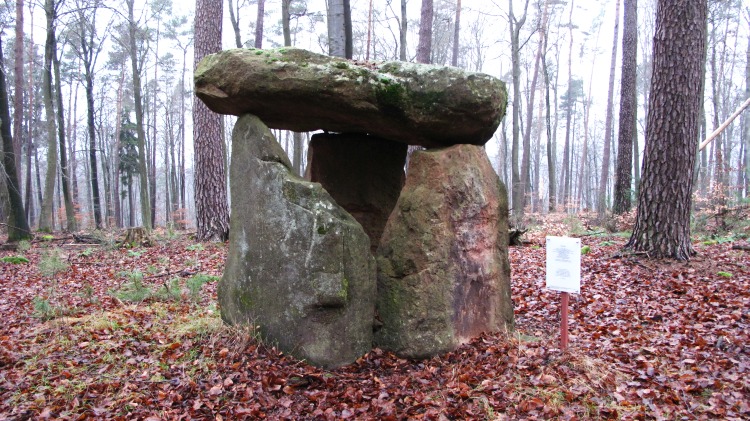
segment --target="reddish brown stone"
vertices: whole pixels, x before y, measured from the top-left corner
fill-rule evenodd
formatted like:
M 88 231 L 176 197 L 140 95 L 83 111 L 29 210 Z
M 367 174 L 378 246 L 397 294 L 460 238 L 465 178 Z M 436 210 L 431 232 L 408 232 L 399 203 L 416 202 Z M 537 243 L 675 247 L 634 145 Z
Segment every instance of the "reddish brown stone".
M 510 271 L 507 252 L 507 192 L 492 168 L 483 147 L 470 145 L 456 145 L 448 148 L 416 152 L 412 155 L 405 185 L 383 233 L 377 255 L 378 269 L 378 291 L 377 308 L 384 327 L 375 336 L 375 343 L 404 357 L 423 358 L 449 351 L 485 331 L 496 331 L 513 327 L 513 309 L 510 294 Z

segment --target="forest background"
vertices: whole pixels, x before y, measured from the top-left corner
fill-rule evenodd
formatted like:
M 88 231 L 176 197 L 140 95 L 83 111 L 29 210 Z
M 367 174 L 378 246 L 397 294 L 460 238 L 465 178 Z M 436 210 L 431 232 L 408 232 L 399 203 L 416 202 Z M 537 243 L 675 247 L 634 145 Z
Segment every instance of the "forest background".
M 77 228 L 98 228 L 142 225 L 146 217 L 150 226 L 195 227 L 194 162 L 192 135 L 193 4 L 153 1 L 49 0 L 42 2 L 5 2 L 0 10 L 3 32 L 5 69 L 12 112 L 15 158 L 24 210 L 32 227 L 51 229 L 69 228 L 72 217 Z M 506 81 L 510 95 L 507 116 L 486 148 L 501 178 L 509 186 L 516 224 L 524 224 L 520 216 L 525 212 L 609 210 L 614 202 L 619 96 L 620 74 L 622 5 L 620 1 L 517 1 L 435 0 L 430 63 L 489 73 Z M 742 1 L 710 1 L 701 138 L 716 129 L 748 96 L 750 44 L 750 7 Z M 416 60 L 421 2 L 351 0 L 354 60 Z M 700 152 L 695 174 L 696 208 L 748 201 L 750 118 L 745 114 Z M 235 0 L 224 5 L 223 48 L 284 45 L 279 1 Z M 632 150 L 629 204 L 636 198 L 644 143 L 656 2 L 641 0 L 638 5 L 637 38 L 637 131 Z M 328 50 L 325 1 L 289 0 L 291 44 L 325 54 Z M 299 143 L 290 132 L 276 132 L 281 145 L 293 156 L 295 147 L 301 148 L 298 172 L 304 169 L 306 134 Z M 55 66 L 50 75 L 51 96 L 45 99 L 45 49 L 51 28 L 56 41 L 48 57 Z M 233 117 L 224 117 L 224 158 L 228 161 Z M 144 151 L 138 147 L 137 101 L 141 104 Z M 513 42 L 517 42 L 518 89 L 513 89 Z M 7 188 L 0 186 L 3 216 L 8 214 Z M 143 201 L 149 201 L 149 213 L 143 213 Z M 520 124 L 512 125 L 514 111 Z

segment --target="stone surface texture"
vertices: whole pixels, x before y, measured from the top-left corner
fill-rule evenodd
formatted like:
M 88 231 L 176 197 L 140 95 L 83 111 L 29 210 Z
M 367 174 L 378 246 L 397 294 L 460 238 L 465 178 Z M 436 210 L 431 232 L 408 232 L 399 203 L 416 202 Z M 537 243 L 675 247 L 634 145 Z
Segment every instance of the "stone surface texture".
M 506 87 L 502 81 L 486 74 L 466 72 L 457 68 L 401 62 L 362 63 L 326 56 L 295 48 L 281 48 L 272 50 L 234 49 L 207 56 L 198 64 L 194 77 L 196 95 L 213 111 L 224 114 L 242 115 L 248 113 L 257 115 L 268 127 L 298 131 L 321 130 L 344 133 L 364 133 L 409 144 L 436 147 L 457 144 L 483 145 L 491 138 L 504 115 L 507 101 Z
M 375 267 L 368 238 L 359 223 L 335 202 L 320 184 L 305 181 L 293 175 L 288 158 L 265 124 L 254 115 L 243 115 L 235 124 L 232 141 L 231 190 L 232 204 L 230 242 L 225 272 L 217 290 L 222 317 L 229 324 L 250 323 L 259 327 L 261 335 L 283 351 L 317 366 L 332 368 L 351 363 L 371 349 L 374 306 L 376 292 Z
M 317 134 L 312 136 L 309 147 L 307 173 L 311 181 L 320 183 L 336 202 L 349 212 L 363 227 L 370 239 L 372 253 L 376 250 L 386 223 L 398 199 L 405 177 L 404 168 L 407 151 L 406 144 L 375 138 L 371 136 L 355 134 Z
M 484 148 L 471 145 L 457 145 L 447 148 L 415 152 L 411 157 L 405 185 L 383 234 L 377 255 L 378 269 L 378 290 L 377 311 L 384 326 L 374 335 L 376 344 L 403 357 L 424 358 L 449 351 L 485 331 L 497 331 L 513 327 L 513 310 L 510 292 L 510 271 L 507 253 L 508 214 L 507 191 L 492 168 Z

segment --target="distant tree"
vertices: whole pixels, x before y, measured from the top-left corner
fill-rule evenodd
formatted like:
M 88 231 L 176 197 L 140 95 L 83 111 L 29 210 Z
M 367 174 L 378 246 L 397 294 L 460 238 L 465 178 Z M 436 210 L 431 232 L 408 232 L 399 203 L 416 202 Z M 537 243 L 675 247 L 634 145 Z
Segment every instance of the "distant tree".
M 606 212 L 606 199 L 607 187 L 609 180 L 610 158 L 610 149 L 613 127 L 613 113 L 614 103 L 613 98 L 616 66 L 617 46 L 617 42 L 619 35 L 619 20 L 620 0 L 616 0 L 615 11 L 615 19 L 613 43 L 610 65 L 610 72 L 607 96 L 607 106 L 605 120 L 605 131 L 602 161 L 602 171 L 599 184 L 598 191 L 597 210 L 600 216 Z
M 692 201 L 693 172 L 699 138 L 700 109 L 706 42 L 707 0 L 658 0 L 653 53 L 654 61 L 641 186 L 638 198 L 638 207 L 634 229 L 626 248 L 639 252 L 647 252 L 651 257 L 687 260 L 694 254 L 690 237 L 690 216 Z
M 407 11 L 407 0 L 401 0 L 400 4 L 401 8 L 401 12 L 399 26 L 399 61 L 407 61 L 406 50 L 407 52 L 407 32 L 408 28 Z
M 144 103 L 143 98 L 142 75 L 145 62 L 147 37 L 143 29 L 139 27 L 134 11 L 134 0 L 125 0 L 128 10 L 126 39 L 119 41 L 123 42 L 130 59 L 134 105 L 136 130 L 138 145 L 140 190 L 141 221 L 144 228 L 148 230 L 152 229 L 151 220 L 151 203 L 149 197 L 148 170 L 146 152 L 146 138 L 143 107 Z
M 265 1 L 266 0 L 257 0 L 257 14 L 255 32 L 255 37 L 254 48 L 262 48 L 262 42 L 264 30 Z
M 452 59 L 451 64 L 454 68 L 458 66 L 458 62 L 460 38 L 460 28 L 461 6 L 461 0 L 456 0 L 456 9 L 455 16 L 454 33 L 453 40 Z
M 353 55 L 352 27 L 350 1 L 348 0 L 328 0 L 328 39 L 329 55 L 351 59 Z
M 99 36 L 96 24 L 97 11 L 100 5 L 99 0 L 85 2 L 79 1 L 75 12 L 75 19 L 70 34 L 74 53 L 83 65 L 86 95 L 87 113 L 88 155 L 89 153 L 91 191 L 95 224 L 96 229 L 102 228 L 103 221 L 101 201 L 99 189 L 99 171 L 98 167 L 96 135 L 94 93 L 94 69 L 98 57 L 103 47 L 104 38 Z
M 43 91 L 47 125 L 47 139 L 48 143 L 47 156 L 47 172 L 45 178 L 44 189 L 42 198 L 39 225 L 39 231 L 52 231 L 54 227 L 53 215 L 54 211 L 53 205 L 56 179 L 57 179 L 58 152 L 53 101 L 53 88 L 52 67 L 53 57 L 56 53 L 55 26 L 56 6 L 53 0 L 45 0 L 44 8 L 46 19 L 46 36 L 44 52 Z
M 243 46 L 241 39 L 240 22 L 240 7 L 244 2 L 244 0 L 227 0 L 230 19 L 231 24 L 234 32 L 235 44 L 237 48 L 242 48 Z M 282 0 L 282 3 L 287 2 L 287 3 L 291 0 Z
M 227 240 L 229 231 L 229 216 L 226 183 L 226 174 L 221 116 L 211 111 L 200 101 L 194 101 L 193 115 L 195 186 L 195 197 L 197 228 L 197 238 L 201 241 L 212 239 Z M 222 0 L 196 0 L 194 64 L 198 64 L 202 58 L 209 54 L 219 52 L 222 47 L 221 41 L 222 27 Z
M 633 156 L 633 146 L 637 133 L 637 34 L 638 30 L 637 23 L 637 0 L 624 0 L 624 10 L 623 27 L 621 84 L 618 140 L 618 149 L 615 173 L 615 179 L 613 213 L 620 214 L 628 212 L 631 208 Z
M 432 30 L 434 13 L 433 0 L 422 0 L 421 6 L 420 19 L 419 36 L 418 41 L 416 61 L 420 63 L 431 63 L 432 37 Z
M 4 177 L 7 183 L 10 203 L 10 209 L 8 221 L 8 241 L 11 242 L 32 238 L 32 236 L 24 209 L 16 167 L 16 162 L 13 151 L 13 141 L 11 130 L 8 92 L 6 84 L 6 75 L 3 61 L 2 40 L 0 37 L 0 136 L 2 137 Z

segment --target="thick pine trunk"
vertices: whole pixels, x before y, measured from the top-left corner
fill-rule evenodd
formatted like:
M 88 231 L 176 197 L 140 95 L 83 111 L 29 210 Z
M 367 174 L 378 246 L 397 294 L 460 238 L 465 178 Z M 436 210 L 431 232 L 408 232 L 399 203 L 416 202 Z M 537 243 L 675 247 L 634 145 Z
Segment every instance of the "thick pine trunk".
M 641 182 L 635 226 L 631 238 L 626 247 L 659 258 L 667 257 L 687 261 L 694 252 L 690 241 L 690 217 L 694 166 L 699 136 L 701 94 L 703 87 L 703 62 L 706 45 L 706 24 L 707 0 L 659 0 L 653 50 L 654 61 L 644 157 L 643 176 Z
M 221 116 L 212 112 L 200 101 L 195 101 L 193 109 L 195 157 L 195 194 L 197 229 L 197 238 L 202 241 L 216 238 L 224 241 L 228 238 L 229 226 L 229 215 L 227 203 L 226 175 Z M 195 20 L 195 61 L 196 65 L 204 56 L 221 50 L 222 16 L 222 0 L 197 0 Z

